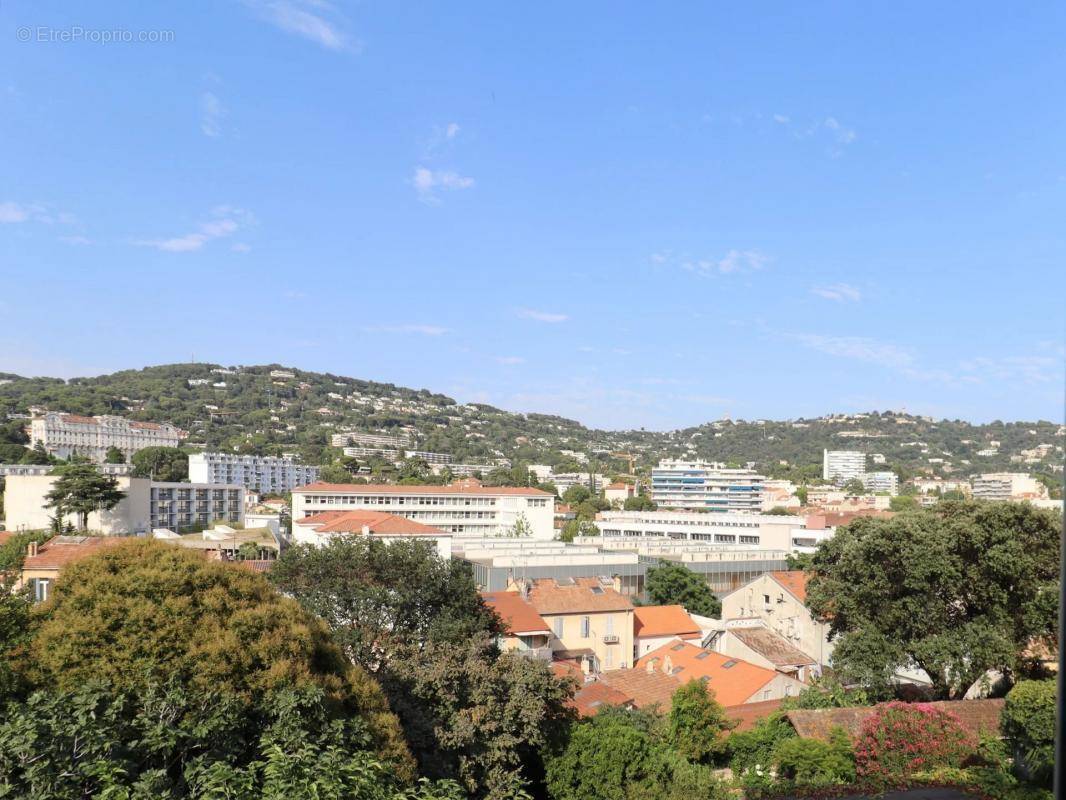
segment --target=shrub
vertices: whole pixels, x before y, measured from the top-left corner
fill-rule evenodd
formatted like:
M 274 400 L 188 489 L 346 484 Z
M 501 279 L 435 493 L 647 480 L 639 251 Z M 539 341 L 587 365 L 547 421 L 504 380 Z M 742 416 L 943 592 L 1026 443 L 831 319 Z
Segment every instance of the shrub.
M 1054 759 L 1056 684 L 1054 680 L 1041 681 L 1021 681 L 1008 693 L 1001 720 L 1001 730 L 1011 746 L 1019 772 L 1037 782 L 1049 787 Z
M 730 735 L 726 742 L 730 768 L 737 775 L 759 774 L 768 775 L 774 762 L 777 749 L 781 743 L 796 737 L 795 730 L 782 713 L 777 712 L 759 720 L 750 730 Z
M 974 752 L 977 743 L 963 728 L 955 716 L 928 704 L 892 702 L 877 707 L 874 714 L 865 720 L 855 748 L 857 774 L 876 781 L 904 777 L 920 770 L 960 766 L 966 757 Z
M 854 781 L 856 773 L 854 752 L 847 734 L 837 726 L 832 732 L 828 742 L 809 738 L 793 738 L 785 740 L 778 745 L 775 759 L 778 777 L 791 781 L 800 786 L 822 786 L 848 784 Z

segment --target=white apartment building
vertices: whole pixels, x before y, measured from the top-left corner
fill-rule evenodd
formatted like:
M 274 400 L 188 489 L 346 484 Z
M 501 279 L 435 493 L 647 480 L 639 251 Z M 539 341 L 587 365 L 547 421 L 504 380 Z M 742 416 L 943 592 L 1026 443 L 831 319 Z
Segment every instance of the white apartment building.
M 823 450 L 823 479 L 830 480 L 839 485 L 843 484 L 852 479 L 862 480 L 866 472 L 866 459 L 865 454 L 859 451 L 833 450 Z
M 428 464 L 439 464 L 443 465 L 452 463 L 454 457 L 450 454 L 415 450 L 404 450 L 405 458 L 415 458 L 423 460 Z
M 59 458 L 69 459 L 74 453 L 101 464 L 109 448 L 114 447 L 121 451 L 128 461 L 138 450 L 153 446 L 177 447 L 187 432 L 167 423 L 140 422 L 113 415 L 93 417 L 56 412 L 47 412 L 30 419 L 30 447 L 40 442 L 48 453 Z
M 506 487 L 483 487 L 477 481 L 468 479 L 441 486 L 371 485 L 316 483 L 292 491 L 292 517 L 295 522 L 322 511 L 366 509 L 384 511 L 437 528 L 448 533 L 478 537 L 510 537 L 516 525 L 527 526 L 532 540 L 548 540 L 554 538 L 554 498 L 548 492 L 530 488 Z
M 343 454 L 348 457 L 361 458 L 367 459 L 372 458 L 380 458 L 387 461 L 398 462 L 400 459 L 400 450 L 376 447 L 345 446 L 342 450 Z
M 244 522 L 244 490 L 242 486 L 160 482 L 147 479 L 121 476 L 116 479 L 124 496 L 117 506 L 111 510 L 89 514 L 88 529 L 108 535 L 123 534 L 145 534 L 156 528 L 166 528 L 176 531 L 193 526 L 205 527 L 219 519 L 233 524 Z M 53 510 L 47 507 L 47 495 L 57 478 L 50 475 L 20 475 L 8 477 L 5 482 L 4 504 L 6 517 L 5 526 L 10 530 L 50 529 Z M 63 521 L 77 525 L 76 515 L 68 515 Z
M 286 493 L 297 487 L 318 481 L 320 467 L 300 464 L 291 458 L 217 453 L 200 453 L 189 456 L 189 480 L 194 483 L 239 485 L 259 493 Z
M 410 439 L 405 435 L 391 435 L 355 432 L 344 432 L 331 435 L 331 443 L 332 447 L 358 446 L 402 450 L 410 445 Z
M 659 507 L 707 511 L 722 513 L 758 513 L 762 510 L 764 476 L 757 474 L 754 470 L 745 468 L 729 468 L 719 463 L 696 461 L 662 460 L 658 466 L 652 469 L 651 498 Z
M 973 495 L 974 499 L 999 500 L 1041 499 L 1047 497 L 1047 488 L 1032 476 L 1026 473 L 987 473 L 973 477 Z
M 433 474 L 439 474 L 446 469 L 455 477 L 470 477 L 478 475 L 484 475 L 501 466 L 499 463 L 451 463 L 447 464 L 431 464 L 430 469 Z
M 713 514 L 657 510 L 653 511 L 606 511 L 599 513 L 594 523 L 600 533 L 604 547 L 612 547 L 625 540 L 643 541 L 666 540 L 701 542 L 717 545 L 790 551 L 807 551 L 832 532 L 821 529 L 808 529 L 806 518 L 801 516 L 736 513 Z
M 568 489 L 575 485 L 583 485 L 593 493 L 598 495 L 607 486 L 607 479 L 603 474 L 595 473 L 553 473 L 548 476 L 547 480 L 555 486 L 560 497 Z
M 899 483 L 898 477 L 893 471 L 874 471 L 865 473 L 861 480 L 863 481 L 866 491 L 870 493 L 887 493 L 893 496 L 898 495 Z

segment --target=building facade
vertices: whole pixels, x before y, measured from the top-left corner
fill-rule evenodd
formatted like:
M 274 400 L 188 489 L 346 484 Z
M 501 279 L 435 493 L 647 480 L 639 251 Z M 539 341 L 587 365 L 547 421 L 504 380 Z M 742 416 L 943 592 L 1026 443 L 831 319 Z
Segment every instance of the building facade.
M 832 481 L 838 485 L 841 485 L 852 479 L 862 480 L 866 473 L 866 457 L 864 453 L 859 451 L 831 450 L 823 450 L 823 479 Z
M 886 493 L 892 496 L 898 495 L 899 483 L 898 475 L 891 471 L 875 471 L 865 473 L 862 479 L 867 492 L 875 494 Z
M 652 472 L 651 498 L 659 507 L 717 512 L 759 513 L 762 509 L 763 497 L 762 487 L 765 477 L 750 469 L 730 468 L 718 463 L 695 461 L 663 460 Z
M 972 494 L 975 499 L 994 500 L 1007 500 L 1038 499 L 1047 498 L 1047 488 L 1032 476 L 1026 473 L 989 473 L 980 475 L 974 477 L 972 483 L 973 488 Z
M 610 541 L 621 539 L 659 538 L 682 541 L 703 542 L 717 545 L 791 550 L 795 548 L 794 537 L 807 530 L 807 522 L 804 516 L 737 513 L 714 514 L 658 510 L 654 511 L 607 511 L 599 513 L 594 523 L 604 540 L 604 546 L 611 546 Z
M 189 455 L 189 478 L 192 483 L 239 485 L 261 494 L 274 493 L 284 494 L 299 486 L 318 481 L 320 467 L 299 464 L 293 458 L 215 453 L 201 453 Z
M 76 454 L 98 463 L 103 462 L 109 449 L 113 447 L 122 452 L 128 462 L 138 450 L 154 446 L 177 447 L 187 433 L 168 423 L 143 422 L 112 415 L 94 417 L 54 412 L 48 412 L 31 419 L 29 430 L 32 447 L 39 443 L 52 455 L 65 460 Z
M 484 537 L 507 537 L 517 534 L 535 540 L 553 539 L 553 495 L 537 489 L 512 487 L 483 487 L 477 481 L 466 479 L 444 486 L 371 485 L 316 483 L 294 489 L 292 493 L 292 517 L 298 519 L 324 511 L 368 509 L 392 513 L 461 536 Z
M 356 446 L 393 449 L 399 451 L 404 449 L 410 445 L 410 438 L 405 435 L 391 435 L 355 432 L 334 433 L 331 438 L 331 445 L 335 447 Z

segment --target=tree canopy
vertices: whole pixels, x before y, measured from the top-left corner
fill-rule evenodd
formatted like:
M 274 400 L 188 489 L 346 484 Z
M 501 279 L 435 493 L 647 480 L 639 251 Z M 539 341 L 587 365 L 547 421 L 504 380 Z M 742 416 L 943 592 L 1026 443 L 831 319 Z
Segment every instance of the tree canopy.
M 718 617 L 721 613 L 721 604 L 708 585 L 700 576 L 682 564 L 667 562 L 661 562 L 660 566 L 649 569 L 647 574 L 646 593 L 654 603 L 664 605 L 678 604 L 684 607 L 688 612 L 703 616 Z
M 113 476 L 101 474 L 98 468 L 92 464 L 72 462 L 56 468 L 55 473 L 59 476 L 46 496 L 48 507 L 55 509 L 57 519 L 62 520 L 65 515 L 72 513 L 77 516 L 79 529 L 84 530 L 87 526 L 88 515 L 94 512 L 109 510 L 117 505 L 126 494 L 118 488 L 117 479 Z
M 188 481 L 188 454 L 178 448 L 154 446 L 144 448 L 134 453 L 131 459 L 132 468 L 131 476 L 141 478 L 150 478 L 157 481 L 170 482 L 183 482 Z
M 1022 503 L 944 502 L 929 510 L 917 511 L 890 519 L 858 518 L 820 546 L 811 563 L 812 576 L 808 586 L 808 606 L 829 623 L 835 641 L 834 668 L 842 678 L 871 686 L 882 686 L 898 668 L 912 663 L 926 672 L 940 697 L 958 697 L 990 668 L 1011 672 L 1022 666 L 1021 655 L 1033 637 L 1053 636 L 1055 629 L 1061 520 L 1056 514 Z

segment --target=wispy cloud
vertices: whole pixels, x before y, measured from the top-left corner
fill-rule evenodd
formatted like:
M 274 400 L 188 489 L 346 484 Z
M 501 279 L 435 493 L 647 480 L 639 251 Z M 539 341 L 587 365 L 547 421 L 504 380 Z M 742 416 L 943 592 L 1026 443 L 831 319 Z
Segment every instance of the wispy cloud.
M 902 369 L 910 367 L 914 362 L 914 357 L 910 352 L 896 345 L 864 337 L 847 337 L 831 336 L 809 333 L 794 333 L 787 336 L 808 348 L 829 355 L 862 361 L 893 369 Z
M 419 198 L 422 202 L 435 203 L 439 202 L 438 191 L 444 191 L 465 190 L 474 186 L 475 182 L 473 178 L 461 175 L 452 171 L 434 170 L 421 166 L 415 169 L 411 182 L 415 188 Z
M 458 123 L 452 122 L 447 125 L 444 132 L 445 138 L 450 140 L 455 138 L 458 134 L 460 130 L 460 127 Z
M 787 125 L 790 121 L 790 117 L 786 115 L 778 114 L 773 114 L 773 120 L 779 124 Z
M 196 252 L 212 241 L 229 237 L 241 229 L 255 224 L 254 215 L 243 209 L 223 205 L 213 209 L 210 220 L 200 224 L 196 230 L 179 236 L 163 239 L 145 239 L 134 241 L 137 245 L 155 248 L 161 251 L 175 253 Z
M 246 253 L 251 251 L 251 246 L 246 243 L 242 242 L 238 242 L 231 245 L 231 251 L 239 253 Z
M 77 224 L 77 220 L 74 215 L 64 212 L 57 211 L 39 203 L 23 203 L 12 201 L 0 202 L 0 224 L 18 224 L 28 222 L 51 224 L 57 223 L 69 225 Z
M 525 358 L 518 356 L 499 356 L 494 359 L 499 363 L 505 365 L 517 365 L 525 362 Z
M 811 292 L 816 295 L 825 299 L 843 303 L 850 302 L 859 302 L 862 298 L 861 290 L 848 284 L 842 283 L 812 287 Z
M 200 127 L 203 134 L 214 139 L 222 134 L 221 123 L 225 110 L 218 96 L 212 92 L 206 91 L 200 97 Z
M 523 308 L 516 311 L 516 315 L 520 318 L 533 320 L 548 323 L 562 323 L 570 318 L 565 314 L 527 308 Z
M 354 42 L 342 28 L 340 22 L 336 19 L 337 13 L 333 6 L 323 0 L 245 0 L 245 4 L 253 10 L 257 16 L 281 30 L 305 39 L 327 49 L 337 51 L 359 49 L 358 42 Z
M 823 123 L 824 128 L 829 131 L 840 145 L 847 145 L 853 143 L 857 137 L 856 131 L 843 125 L 834 117 L 830 116 L 825 119 Z
M 1061 352 L 1058 356 L 1044 355 L 1033 355 L 994 357 L 981 356 L 960 362 L 959 369 L 964 378 L 968 378 L 975 382 L 982 382 L 986 380 L 1005 381 L 1019 381 L 1029 384 L 1044 384 L 1063 380 L 1063 361 Z
M 61 236 L 60 239 L 64 243 L 77 246 L 86 246 L 92 244 L 92 240 L 87 237 L 80 235 L 73 235 L 69 236 Z
M 749 273 L 761 270 L 771 261 L 770 257 L 755 249 L 731 249 L 724 256 L 711 258 L 696 258 L 686 255 L 675 255 L 671 250 L 665 250 L 654 253 L 649 257 L 654 266 L 674 265 L 684 270 L 705 276 Z
M 449 329 L 441 326 L 425 324 L 406 323 L 402 324 L 385 325 L 364 327 L 364 332 L 377 333 L 410 334 L 429 336 L 435 337 L 444 335 L 448 333 Z

